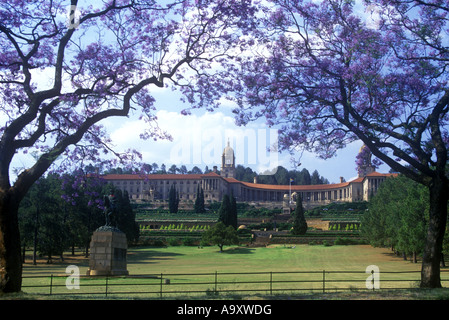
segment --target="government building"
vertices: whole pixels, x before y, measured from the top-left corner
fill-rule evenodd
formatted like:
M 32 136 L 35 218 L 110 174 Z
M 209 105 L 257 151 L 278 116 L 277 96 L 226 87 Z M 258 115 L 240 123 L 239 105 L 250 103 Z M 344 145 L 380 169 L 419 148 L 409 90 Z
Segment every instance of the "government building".
M 265 207 L 283 207 L 290 199 L 291 204 L 297 194 L 301 195 L 304 207 L 309 208 L 329 204 L 335 202 L 339 203 L 348 202 L 368 201 L 376 192 L 380 185 L 387 177 L 393 176 L 396 174 L 385 174 L 376 172 L 371 164 L 370 159 L 361 169 L 359 166 L 359 174 L 357 178 L 348 182 L 343 182 L 342 177 L 340 183 L 315 185 L 273 185 L 257 183 L 257 178 L 253 183 L 240 181 L 235 178 L 235 159 L 234 150 L 230 147 L 229 142 L 223 151 L 220 172 L 215 165 L 213 171 L 206 174 L 151 174 L 147 175 L 131 174 L 111 174 L 102 176 L 107 181 L 123 191 L 127 191 L 131 199 L 136 202 L 143 202 L 147 201 L 163 203 L 168 200 L 169 190 L 173 185 L 178 192 L 181 203 L 194 203 L 199 185 L 204 190 L 205 203 L 219 202 L 225 194 L 232 194 L 238 202 L 246 202 Z

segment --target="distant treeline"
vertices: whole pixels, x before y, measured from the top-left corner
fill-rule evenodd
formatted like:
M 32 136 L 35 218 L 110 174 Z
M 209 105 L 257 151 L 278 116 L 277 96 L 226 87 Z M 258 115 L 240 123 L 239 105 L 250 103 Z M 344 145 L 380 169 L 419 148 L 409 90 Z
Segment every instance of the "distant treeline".
M 280 165 L 273 175 L 261 175 L 254 171 L 249 167 L 245 167 L 241 165 L 237 165 L 235 171 L 235 178 L 240 181 L 249 182 L 253 182 L 255 177 L 257 177 L 257 182 L 263 184 L 286 185 L 290 184 L 290 179 L 292 179 L 292 185 L 306 185 L 329 184 L 329 180 L 321 176 L 317 170 L 316 170 L 311 173 L 305 168 L 300 171 L 294 170 L 288 170 Z M 199 167 L 195 166 L 189 171 L 185 165 L 179 167 L 175 165 L 168 167 L 164 164 L 160 165 L 155 163 L 151 164 L 146 164 L 140 171 L 149 174 L 205 174 L 212 171 L 207 165 L 203 171 Z M 132 169 L 114 168 L 103 173 L 107 174 L 130 174 L 136 172 Z

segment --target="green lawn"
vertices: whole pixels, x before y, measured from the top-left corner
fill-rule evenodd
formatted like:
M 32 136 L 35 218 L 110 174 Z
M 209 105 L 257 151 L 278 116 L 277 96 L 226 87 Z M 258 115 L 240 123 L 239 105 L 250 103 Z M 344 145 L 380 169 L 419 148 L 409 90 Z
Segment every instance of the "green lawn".
M 326 270 L 333 271 L 364 271 L 368 265 L 377 264 L 381 270 L 397 271 L 402 270 L 420 270 L 420 264 L 414 264 L 394 255 L 388 249 L 375 248 L 365 245 L 340 246 L 304 245 L 272 245 L 267 247 L 258 248 L 244 247 L 225 247 L 224 252 L 220 253 L 217 247 L 202 247 L 204 248 L 178 246 L 163 248 L 131 248 L 128 253 L 128 270 L 132 273 L 138 274 L 157 273 L 216 272 L 243 272 L 318 271 Z
M 225 247 L 224 252 L 220 253 L 218 247 L 214 246 L 199 248 L 195 246 L 143 247 L 132 247 L 127 250 L 128 269 L 131 274 L 137 274 L 203 272 L 219 272 L 314 271 L 330 270 L 335 271 L 364 271 L 367 265 L 378 265 L 381 271 L 420 270 L 420 263 L 416 264 L 404 260 L 400 257 L 394 255 L 390 250 L 383 248 L 376 248 L 366 245 L 347 245 L 337 246 L 309 245 L 271 245 L 267 247 L 257 248 L 238 246 Z M 64 262 L 54 259 L 54 264 L 46 264 L 44 259 L 40 260 L 36 266 L 32 265 L 30 259 L 26 259 L 24 266 L 24 275 L 37 275 L 64 274 L 67 265 L 78 265 L 81 274 L 85 274 L 88 267 L 88 261 L 78 252 L 75 258 L 66 253 Z
M 155 247 L 138 247 L 128 249 L 128 270 L 131 276 L 108 279 L 108 295 L 120 296 L 119 292 L 146 292 L 145 297 L 160 297 L 162 291 L 164 297 L 174 296 L 176 291 L 197 290 L 199 295 L 217 290 L 222 294 L 229 294 L 229 290 L 240 290 L 240 294 L 253 294 L 246 290 L 258 290 L 256 294 L 283 294 L 293 292 L 323 292 L 323 277 L 326 281 L 324 285 L 326 292 L 333 292 L 341 288 L 366 290 L 365 281 L 369 275 L 364 272 L 368 265 L 377 265 L 380 271 L 381 289 L 397 287 L 408 288 L 416 287 L 420 272 L 401 274 L 395 272 L 402 271 L 419 271 L 422 266 L 395 256 L 389 249 L 375 248 L 365 245 L 332 246 L 312 245 L 271 245 L 263 248 L 255 248 L 239 246 L 225 247 L 224 252 L 220 253 L 218 247 L 196 247 L 176 246 L 163 248 Z M 84 258 L 66 256 L 66 260 L 49 265 L 44 263 L 34 266 L 27 262 L 24 266 L 24 285 L 43 285 L 36 288 L 23 288 L 26 293 L 49 293 L 48 284 L 53 283 L 52 294 L 94 293 L 103 294 L 105 290 L 104 285 L 105 279 L 81 278 L 81 289 L 69 291 L 65 286 L 66 277 L 58 278 L 49 275 L 64 275 L 67 265 L 77 265 L 81 275 L 87 274 L 88 260 Z M 389 279 L 410 280 L 405 282 L 394 282 Z M 40 278 L 27 278 L 39 274 Z M 136 277 L 139 275 L 147 275 L 147 277 Z M 345 271 L 351 273 L 333 273 Z M 340 280 L 352 280 L 344 283 Z M 195 296 L 189 293 L 188 297 Z M 446 273 L 443 278 L 448 278 Z

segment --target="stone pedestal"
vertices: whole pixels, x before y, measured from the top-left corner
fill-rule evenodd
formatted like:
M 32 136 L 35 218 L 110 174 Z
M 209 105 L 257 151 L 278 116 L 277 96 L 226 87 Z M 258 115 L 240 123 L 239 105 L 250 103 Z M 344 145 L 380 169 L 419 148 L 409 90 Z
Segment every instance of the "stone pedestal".
M 126 258 L 127 250 L 127 242 L 126 235 L 115 227 L 104 226 L 99 228 L 93 233 L 90 245 L 90 251 L 89 268 L 86 274 L 90 276 L 101 275 L 128 275 Z
M 291 213 L 290 200 L 290 199 L 289 195 L 285 194 L 284 193 L 283 202 L 282 214 L 286 215 Z

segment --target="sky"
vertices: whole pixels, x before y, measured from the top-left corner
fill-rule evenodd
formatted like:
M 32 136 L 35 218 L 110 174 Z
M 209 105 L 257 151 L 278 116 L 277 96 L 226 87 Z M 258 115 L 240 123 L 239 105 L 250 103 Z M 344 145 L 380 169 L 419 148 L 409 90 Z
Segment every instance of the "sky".
M 349 144 L 333 158 L 325 160 L 319 158 L 315 155 L 305 152 L 301 154 L 280 153 L 276 151 L 268 152 L 268 148 L 276 149 L 277 137 L 277 130 L 269 128 L 262 122 L 251 122 L 245 127 L 238 127 L 234 121 L 232 111 L 234 107 L 229 101 L 222 101 L 222 107 L 211 113 L 205 109 L 195 110 L 189 116 L 182 115 L 180 111 L 188 106 L 181 102 L 175 92 L 168 88 L 151 87 L 151 91 L 156 99 L 156 112 L 159 128 L 172 136 L 173 140 L 143 140 L 138 136 L 144 131 L 145 125 L 144 120 L 138 120 L 138 115 L 132 115 L 126 119 L 121 118 L 107 119 L 101 123 L 105 126 L 110 134 L 115 151 L 122 152 L 131 148 L 138 150 L 143 156 L 142 161 L 149 164 L 156 163 L 160 165 L 165 164 L 168 169 L 173 163 L 178 166 L 185 165 L 189 170 L 195 165 L 204 170 L 206 166 L 211 169 L 215 166 L 220 168 L 223 149 L 229 143 L 234 150 L 237 164 L 252 168 L 257 173 L 273 174 L 278 165 L 282 166 L 289 170 L 301 170 L 305 168 L 311 173 L 316 170 L 331 183 L 338 183 L 341 176 L 348 182 L 357 176 L 355 158 L 363 143 L 359 141 Z M 23 168 L 29 165 L 31 156 L 18 154 L 13 165 L 16 168 Z M 47 70 L 33 75 L 41 86 L 49 85 L 49 81 L 44 81 L 53 71 Z M 389 167 L 384 165 L 379 168 L 378 172 L 389 172 Z
M 182 115 L 181 111 L 189 106 L 180 100 L 180 95 L 168 88 L 160 88 L 153 86 L 149 88 L 156 100 L 155 105 L 156 109 L 157 123 L 160 129 L 171 135 L 172 140 L 142 140 L 139 135 L 144 132 L 146 124 L 143 120 L 138 119 L 139 114 L 132 114 L 127 118 L 109 118 L 100 123 L 105 126 L 111 138 L 114 151 L 121 152 L 130 149 L 135 149 L 142 154 L 142 161 L 149 164 L 156 163 L 160 166 L 164 163 L 168 169 L 173 164 L 179 167 L 184 164 L 188 170 L 197 165 L 203 172 L 207 165 L 210 170 L 216 165 L 220 170 L 222 153 L 228 142 L 234 150 L 237 164 L 252 168 L 256 173 L 274 174 L 278 165 L 282 166 L 289 170 L 301 170 L 306 169 L 311 173 L 315 170 L 331 183 L 339 183 L 342 176 L 347 182 L 357 177 L 355 161 L 358 153 L 363 144 L 361 141 L 355 141 L 337 152 L 336 156 L 330 159 L 324 160 L 313 154 L 307 152 L 291 154 L 287 152 L 267 151 L 276 147 L 277 139 L 277 128 L 267 128 L 263 119 L 257 122 L 251 122 L 245 127 L 236 126 L 231 109 L 235 107 L 230 101 L 222 99 L 221 107 L 212 112 L 202 109 L 193 110 L 191 115 Z M 12 167 L 21 170 L 32 163 L 31 155 L 17 154 Z M 45 82 L 51 69 L 34 75 L 42 86 Z M 387 173 L 390 167 L 383 165 L 377 171 Z
M 109 129 L 111 139 L 118 150 L 124 150 L 128 148 L 134 148 L 143 154 L 143 162 L 150 163 L 165 164 L 168 169 L 173 164 L 179 166 L 184 165 L 190 170 L 194 165 L 204 170 L 206 166 L 210 169 L 216 166 L 220 169 L 222 152 L 228 143 L 234 149 L 236 160 L 236 165 L 240 164 L 246 167 L 250 167 L 258 173 L 272 174 L 279 164 L 289 170 L 295 169 L 299 170 L 306 169 L 311 173 L 316 170 L 331 183 L 339 183 L 342 176 L 347 182 L 357 177 L 355 158 L 363 143 L 359 141 L 353 142 L 338 152 L 336 156 L 330 159 L 324 160 L 311 153 L 293 154 L 286 152 L 279 153 L 275 151 L 269 152 L 268 149 L 276 146 L 277 140 L 277 129 L 268 128 L 263 122 L 251 122 L 245 127 L 240 127 L 235 124 L 231 111 L 233 106 L 226 102 L 222 103 L 222 107 L 212 112 L 204 110 L 196 110 L 190 115 L 181 115 L 180 110 L 186 107 L 170 89 L 164 89 L 154 88 L 156 101 L 158 124 L 161 129 L 168 132 L 172 136 L 172 140 L 140 140 L 139 135 L 144 129 L 145 123 L 135 118 L 131 117 L 125 121 L 121 120 L 109 120 L 103 124 Z M 381 172 L 388 172 L 390 167 L 383 165 L 377 170 Z
M 233 147 L 236 158 L 236 163 L 251 168 L 258 173 L 264 172 L 270 174 L 274 173 L 273 169 L 280 165 L 289 170 L 301 170 L 305 168 L 311 173 L 316 170 L 331 183 L 339 183 L 342 176 L 347 182 L 357 177 L 357 173 L 355 164 L 356 156 L 363 144 L 361 141 L 353 142 L 337 152 L 336 156 L 330 159 L 324 160 L 311 153 L 293 154 L 286 152 L 266 152 L 267 148 L 275 146 L 277 141 L 276 130 L 268 128 L 263 122 L 251 122 L 245 127 L 238 127 L 234 122 L 232 110 L 235 106 L 231 105 L 229 101 L 222 101 L 222 107 L 213 112 L 209 112 L 205 110 L 197 110 L 188 116 L 181 115 L 180 111 L 188 106 L 183 104 L 171 89 L 165 88 L 151 88 L 156 101 L 158 124 L 161 129 L 171 134 L 173 140 L 143 141 L 139 139 L 139 134 L 143 131 L 144 123 L 132 118 L 127 121 L 111 122 L 106 124 L 110 129 L 111 137 L 118 149 L 135 148 L 142 153 L 144 162 L 150 163 L 165 164 L 167 168 L 174 164 L 178 166 L 185 165 L 189 169 L 196 165 L 203 170 L 206 166 L 211 169 L 215 166 L 220 168 L 223 149 L 228 143 Z M 372 23 L 375 27 L 376 15 L 375 7 L 367 11 L 362 5 L 355 8 L 361 15 L 366 14 L 367 23 Z M 391 169 L 385 164 L 378 168 L 378 172 L 387 172 Z

